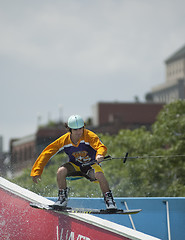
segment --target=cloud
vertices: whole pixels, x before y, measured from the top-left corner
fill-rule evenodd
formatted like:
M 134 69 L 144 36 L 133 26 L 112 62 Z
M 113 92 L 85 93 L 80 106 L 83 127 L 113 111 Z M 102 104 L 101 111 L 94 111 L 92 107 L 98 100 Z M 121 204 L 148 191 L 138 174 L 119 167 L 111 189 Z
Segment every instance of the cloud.
M 99 101 L 133 101 L 136 95 L 143 100 L 146 93 L 153 87 L 165 81 L 165 69 L 164 60 L 184 44 L 185 34 L 184 30 L 185 24 L 185 2 L 181 0 L 173 1 L 159 1 L 151 2 L 146 0 L 136 1 L 121 0 L 113 1 L 109 0 L 103 1 L 34 1 L 26 2 L 22 0 L 15 1 L 1 1 L 0 18 L 0 28 L 1 32 L 0 45 L 0 70 L 1 84 L 0 107 L 2 116 L 0 122 L 3 127 L 0 133 L 8 139 L 17 135 L 22 136 L 35 131 L 38 111 L 43 115 L 43 122 L 47 122 L 49 111 L 53 119 L 58 119 L 60 105 L 62 105 L 65 118 L 75 112 L 86 118 L 92 114 L 91 106 Z

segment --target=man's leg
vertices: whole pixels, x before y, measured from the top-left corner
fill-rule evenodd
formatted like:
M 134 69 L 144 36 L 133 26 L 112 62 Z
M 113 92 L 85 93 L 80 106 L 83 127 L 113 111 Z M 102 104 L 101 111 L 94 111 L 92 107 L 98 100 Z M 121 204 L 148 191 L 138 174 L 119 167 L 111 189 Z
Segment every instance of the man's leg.
M 67 185 L 66 180 L 66 178 L 68 171 L 66 167 L 63 166 L 59 168 L 57 172 L 57 182 L 59 190 L 66 189 Z
M 66 177 L 75 171 L 76 171 L 75 167 L 70 163 L 66 163 L 59 168 L 57 172 L 57 182 L 59 190 L 58 195 L 58 199 L 56 203 L 53 205 L 55 205 L 57 209 L 57 207 L 66 207 L 67 205 L 69 189 L 67 187 Z
M 95 175 L 96 179 L 99 181 L 100 187 L 104 197 L 104 199 L 106 206 L 107 209 L 117 209 L 117 207 L 112 194 L 111 190 L 110 190 L 108 182 L 105 177 L 103 172 L 96 172 Z
M 109 185 L 103 173 L 104 172 L 97 172 L 96 174 L 95 172 L 95 177 L 99 182 L 101 190 L 103 194 L 109 191 L 110 191 Z
M 63 166 L 62 166 L 58 169 L 57 174 L 57 182 L 59 190 L 58 193 L 58 200 L 55 202 L 54 207 L 56 208 L 61 207 L 65 207 L 67 206 L 68 194 L 68 190 L 66 181 L 66 177 L 68 172 L 67 168 Z

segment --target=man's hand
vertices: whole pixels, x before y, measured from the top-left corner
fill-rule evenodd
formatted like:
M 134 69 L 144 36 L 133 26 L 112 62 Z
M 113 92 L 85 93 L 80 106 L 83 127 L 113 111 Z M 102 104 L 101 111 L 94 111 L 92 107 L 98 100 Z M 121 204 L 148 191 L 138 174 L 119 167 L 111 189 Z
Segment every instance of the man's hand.
M 103 161 L 104 157 L 103 155 L 98 154 L 96 157 L 96 161 L 99 163 Z
M 35 176 L 32 176 L 32 178 L 33 182 L 37 184 L 39 179 L 40 182 L 41 180 L 41 176 L 39 175 Z

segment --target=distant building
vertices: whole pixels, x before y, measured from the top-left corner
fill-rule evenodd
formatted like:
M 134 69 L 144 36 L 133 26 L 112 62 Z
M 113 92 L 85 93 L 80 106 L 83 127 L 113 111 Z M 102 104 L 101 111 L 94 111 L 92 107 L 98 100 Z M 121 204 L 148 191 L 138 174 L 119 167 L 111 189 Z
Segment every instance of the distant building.
M 93 125 L 92 129 L 97 132 L 113 134 L 117 134 L 120 129 L 135 129 L 144 126 L 148 129 L 150 129 L 151 125 L 156 121 L 157 116 L 162 109 L 164 105 L 163 103 L 124 103 L 98 102 L 93 108 Z
M 166 79 L 165 83 L 160 85 L 153 88 L 152 88 L 151 92 L 146 95 L 146 100 L 152 102 L 158 102 L 169 103 L 175 100 L 180 99 L 185 99 L 185 47 L 184 45 L 181 49 L 176 52 L 170 57 L 165 61 L 166 67 Z
M 11 166 L 12 172 L 17 172 L 22 171 L 22 169 L 27 167 L 31 163 L 34 161 L 36 154 L 36 134 L 31 134 L 33 135 L 25 136 L 19 139 L 15 139 L 11 141 Z

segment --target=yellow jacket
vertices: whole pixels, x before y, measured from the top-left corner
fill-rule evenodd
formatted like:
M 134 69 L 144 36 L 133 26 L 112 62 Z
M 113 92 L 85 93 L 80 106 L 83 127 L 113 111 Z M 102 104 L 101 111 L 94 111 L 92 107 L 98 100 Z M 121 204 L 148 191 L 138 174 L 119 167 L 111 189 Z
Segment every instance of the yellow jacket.
M 102 143 L 97 135 L 91 131 L 84 128 L 84 132 L 82 136 L 76 146 L 71 140 L 70 135 L 71 133 L 69 132 L 65 134 L 56 140 L 45 148 L 37 159 L 32 168 L 31 172 L 31 176 L 34 176 L 41 175 L 45 166 L 51 158 L 57 154 L 58 152 L 63 151 L 69 156 L 69 161 L 72 162 L 78 166 L 80 166 L 84 163 L 95 159 L 98 154 L 105 156 L 107 150 L 106 146 Z

